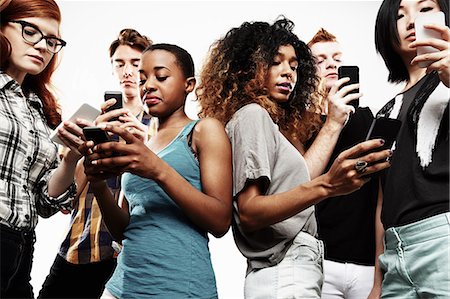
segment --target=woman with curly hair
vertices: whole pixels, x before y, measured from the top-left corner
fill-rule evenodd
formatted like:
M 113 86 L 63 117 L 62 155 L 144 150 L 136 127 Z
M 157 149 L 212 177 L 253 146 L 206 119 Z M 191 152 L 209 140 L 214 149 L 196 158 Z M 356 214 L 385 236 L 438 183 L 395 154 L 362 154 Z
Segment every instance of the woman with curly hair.
M 384 142 L 379 139 L 362 143 L 340 154 L 329 171 L 321 176 L 351 107 L 345 103 L 352 100 L 335 89 L 331 93 L 334 98 L 329 101 L 329 118 L 306 154 L 302 143 L 309 138 L 319 123 L 315 118 L 317 106 L 312 98 L 317 86 L 315 62 L 308 47 L 292 32 L 294 24 L 290 20 L 280 19 L 271 25 L 264 22 L 245 22 L 240 27 L 232 29 L 212 46 L 210 55 L 201 74 L 201 83 L 196 92 L 202 108 L 200 115 L 215 117 L 225 124 L 233 152 L 233 194 L 234 198 L 233 227 L 236 244 L 248 262 L 248 266 L 244 290 L 246 298 L 321 298 L 323 243 L 316 239 L 317 229 L 313 205 L 332 195 L 345 194 L 360 188 L 368 179 L 365 175 L 387 168 L 389 164 L 386 160 L 390 155 L 390 151 L 382 151 L 363 156 L 364 152 L 381 146 Z M 363 163 L 363 167 L 354 167 Z

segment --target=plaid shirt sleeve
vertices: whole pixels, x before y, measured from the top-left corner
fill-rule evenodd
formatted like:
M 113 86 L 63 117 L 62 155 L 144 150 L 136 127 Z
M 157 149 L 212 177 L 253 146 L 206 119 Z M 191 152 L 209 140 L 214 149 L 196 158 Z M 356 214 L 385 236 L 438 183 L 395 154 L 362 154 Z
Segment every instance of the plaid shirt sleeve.
M 48 191 L 48 182 L 54 171 L 58 165 L 58 160 L 55 160 L 54 164 L 53 164 L 51 169 L 40 179 L 37 185 L 38 191 L 36 201 L 36 207 L 38 215 L 44 218 L 48 218 L 56 213 L 61 210 L 70 212 L 72 209 L 72 202 L 76 195 L 77 187 L 74 181 L 70 186 L 67 191 L 62 194 L 57 198 L 49 196 Z

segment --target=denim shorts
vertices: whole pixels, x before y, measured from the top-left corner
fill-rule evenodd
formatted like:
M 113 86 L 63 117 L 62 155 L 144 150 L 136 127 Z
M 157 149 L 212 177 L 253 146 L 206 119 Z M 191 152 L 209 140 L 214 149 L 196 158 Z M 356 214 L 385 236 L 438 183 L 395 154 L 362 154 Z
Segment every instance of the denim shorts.
M 323 242 L 304 232 L 300 232 L 296 237 L 291 245 L 282 261 L 278 264 L 271 267 L 264 268 L 251 271 L 247 276 L 245 281 L 244 292 L 246 299 L 265 298 L 277 298 L 281 299 L 296 298 L 320 298 L 323 281 Z
M 416 298 L 449 298 L 450 294 L 449 244 L 450 240 L 450 213 L 443 213 L 403 226 L 387 229 L 385 233 L 385 251 L 379 258 L 380 267 L 384 273 L 384 277 L 382 285 L 382 298 L 394 298 L 398 299 L 405 298 L 411 299 Z

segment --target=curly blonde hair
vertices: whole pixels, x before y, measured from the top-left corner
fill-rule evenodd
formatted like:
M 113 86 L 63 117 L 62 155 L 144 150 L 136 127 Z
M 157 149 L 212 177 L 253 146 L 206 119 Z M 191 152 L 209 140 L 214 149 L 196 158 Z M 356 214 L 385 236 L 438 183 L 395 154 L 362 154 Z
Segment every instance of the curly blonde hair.
M 319 82 L 316 72 L 315 62 L 310 50 L 292 31 L 295 23 L 283 17 L 271 25 L 265 22 L 245 22 L 239 27 L 231 29 L 223 38 L 215 42 L 211 47 L 209 55 L 200 74 L 200 84 L 196 90 L 197 99 L 201 108 L 199 117 L 214 117 L 225 125 L 240 108 L 251 103 L 256 103 L 266 109 L 274 122 L 278 124 L 281 130 L 288 132 L 292 138 L 305 142 L 320 128 L 320 119 L 317 114 L 318 106 L 317 99 L 314 95 Z M 293 46 L 299 63 L 298 70 L 298 79 L 288 102 L 280 104 L 272 100 L 265 85 L 269 69 L 279 48 L 286 45 Z

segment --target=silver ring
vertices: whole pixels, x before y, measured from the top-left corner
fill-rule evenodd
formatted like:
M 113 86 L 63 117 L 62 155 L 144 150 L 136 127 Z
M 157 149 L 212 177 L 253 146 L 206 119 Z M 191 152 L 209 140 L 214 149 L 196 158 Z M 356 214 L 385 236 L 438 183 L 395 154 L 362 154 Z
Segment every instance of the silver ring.
M 362 161 L 360 160 L 356 162 L 354 167 L 356 171 L 356 172 L 360 174 L 365 172 L 366 168 L 368 165 L 369 164 L 365 161 Z

